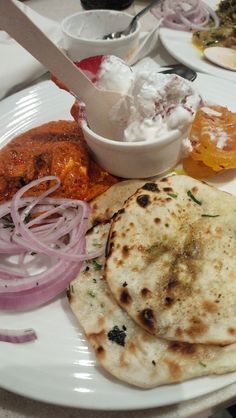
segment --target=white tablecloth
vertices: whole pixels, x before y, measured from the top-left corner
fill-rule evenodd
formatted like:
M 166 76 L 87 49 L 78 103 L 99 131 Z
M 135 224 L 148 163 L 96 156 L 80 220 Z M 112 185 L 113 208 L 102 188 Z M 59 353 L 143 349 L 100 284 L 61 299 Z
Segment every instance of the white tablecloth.
M 50 405 L 24 398 L 4 390 L 0 388 L 0 418 L 99 418 L 180 418 L 206 418 L 218 411 L 231 405 L 236 402 L 236 383 L 223 389 L 208 395 L 173 406 L 139 411 L 130 411 L 112 412 L 84 410 L 68 408 Z M 66 16 L 81 10 L 80 0 L 28 0 L 24 3 L 44 16 L 60 22 Z M 151 55 L 160 65 L 170 64 L 175 62 L 158 42 Z M 143 31 L 150 30 L 153 26 L 153 17 L 149 14 L 142 18 Z M 137 1 L 129 10 L 133 12 L 137 11 L 145 5 L 144 1 Z

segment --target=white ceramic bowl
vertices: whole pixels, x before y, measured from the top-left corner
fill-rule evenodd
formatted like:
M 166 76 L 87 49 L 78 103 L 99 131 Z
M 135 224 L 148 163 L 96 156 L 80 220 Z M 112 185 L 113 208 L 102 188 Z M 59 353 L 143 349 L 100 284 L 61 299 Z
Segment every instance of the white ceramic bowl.
M 98 135 L 90 129 L 85 121 L 82 121 L 82 128 L 85 140 L 94 158 L 98 164 L 110 173 L 117 176 L 127 178 L 145 178 L 157 175 L 163 173 L 176 165 L 180 158 L 182 139 L 187 136 L 187 132 L 184 134 L 178 130 L 174 130 L 169 134 L 161 137 L 158 141 L 152 142 L 119 142 L 104 138 Z
M 76 13 L 65 18 L 61 23 L 61 27 L 64 37 L 64 44 L 63 46 L 70 58 L 74 61 L 83 59 L 90 56 L 103 55 L 115 55 L 125 60 L 131 59 L 138 48 L 139 42 L 139 36 L 141 27 L 139 22 L 137 22 L 136 30 L 129 35 L 118 39 L 110 40 L 102 40 L 103 36 L 114 31 L 119 31 L 125 29 L 130 22 L 133 16 L 123 11 L 101 10 L 90 10 Z

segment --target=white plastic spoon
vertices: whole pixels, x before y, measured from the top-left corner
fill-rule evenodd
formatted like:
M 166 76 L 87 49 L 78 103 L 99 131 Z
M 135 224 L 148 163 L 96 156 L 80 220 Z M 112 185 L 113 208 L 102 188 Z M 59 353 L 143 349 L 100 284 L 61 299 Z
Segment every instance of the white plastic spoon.
M 128 104 L 130 97 L 113 91 L 101 90 L 95 87 L 84 74 L 83 72 L 79 70 L 67 56 L 61 52 L 53 42 L 43 34 L 43 33 L 18 7 L 13 0 L 0 0 L 0 27 L 7 32 L 20 44 L 26 49 L 52 73 L 61 81 L 66 85 L 72 94 L 86 104 L 87 119 L 91 129 L 103 137 L 111 139 L 121 139 L 122 129 L 119 122 L 114 121 L 109 118 L 109 113 L 112 107 L 122 100 Z
M 227 69 L 236 71 L 236 50 L 230 48 L 222 47 L 209 47 L 204 50 L 204 56 L 210 61 L 222 67 Z

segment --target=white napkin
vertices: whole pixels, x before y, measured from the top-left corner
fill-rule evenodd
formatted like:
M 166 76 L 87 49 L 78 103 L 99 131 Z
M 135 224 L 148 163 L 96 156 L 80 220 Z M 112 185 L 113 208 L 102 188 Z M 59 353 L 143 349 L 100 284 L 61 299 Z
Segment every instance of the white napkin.
M 0 100 L 6 95 L 16 91 L 31 83 L 47 71 L 37 60 L 14 40 L 5 32 L 0 30 L 0 57 L 1 61 L 0 66 Z M 18 0 L 14 0 L 15 2 L 36 25 L 55 43 L 59 45 L 62 39 L 62 34 L 60 28 L 60 24 L 42 16 L 37 13 L 24 4 L 20 3 Z

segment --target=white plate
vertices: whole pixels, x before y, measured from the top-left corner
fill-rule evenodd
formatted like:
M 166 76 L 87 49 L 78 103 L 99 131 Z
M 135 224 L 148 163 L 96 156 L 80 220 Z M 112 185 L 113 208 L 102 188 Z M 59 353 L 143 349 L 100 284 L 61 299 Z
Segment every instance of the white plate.
M 197 71 L 199 71 L 220 77 L 229 80 L 236 82 L 236 72 L 230 70 L 224 69 L 204 59 L 202 52 L 192 45 L 192 34 L 188 32 L 181 31 L 164 28 L 160 28 L 160 38 L 164 46 L 169 53 L 177 60 L 183 64 Z M 215 10 L 218 1 L 214 0 L 206 0 L 205 2 Z
M 39 338 L 35 342 L 19 345 L 0 343 L 0 386 L 13 392 L 38 400 L 60 405 L 71 406 L 92 409 L 114 410 L 127 409 L 138 409 L 162 406 L 180 402 L 206 394 L 230 384 L 236 381 L 236 372 L 216 377 L 207 377 L 195 379 L 179 384 L 168 385 L 150 390 L 141 390 L 124 384 L 113 378 L 102 370 L 97 363 L 67 303 L 67 299 L 64 296 L 41 308 L 29 312 L 16 314 L 0 313 L 0 328 L 24 328 L 33 327 L 37 332 Z M 4 143 L 17 134 L 29 128 L 50 120 L 66 119 L 70 117 L 69 110 L 73 99 L 65 92 L 61 91 L 50 82 L 46 81 L 34 87 L 29 88 L 10 97 L 0 103 L 0 126 L 1 142 Z M 236 104 L 232 97 L 233 84 L 204 74 L 200 74 L 195 83 L 206 99 L 228 106 L 236 112 Z M 235 172 L 218 178 L 218 183 L 224 189 L 236 193 L 236 186 Z

